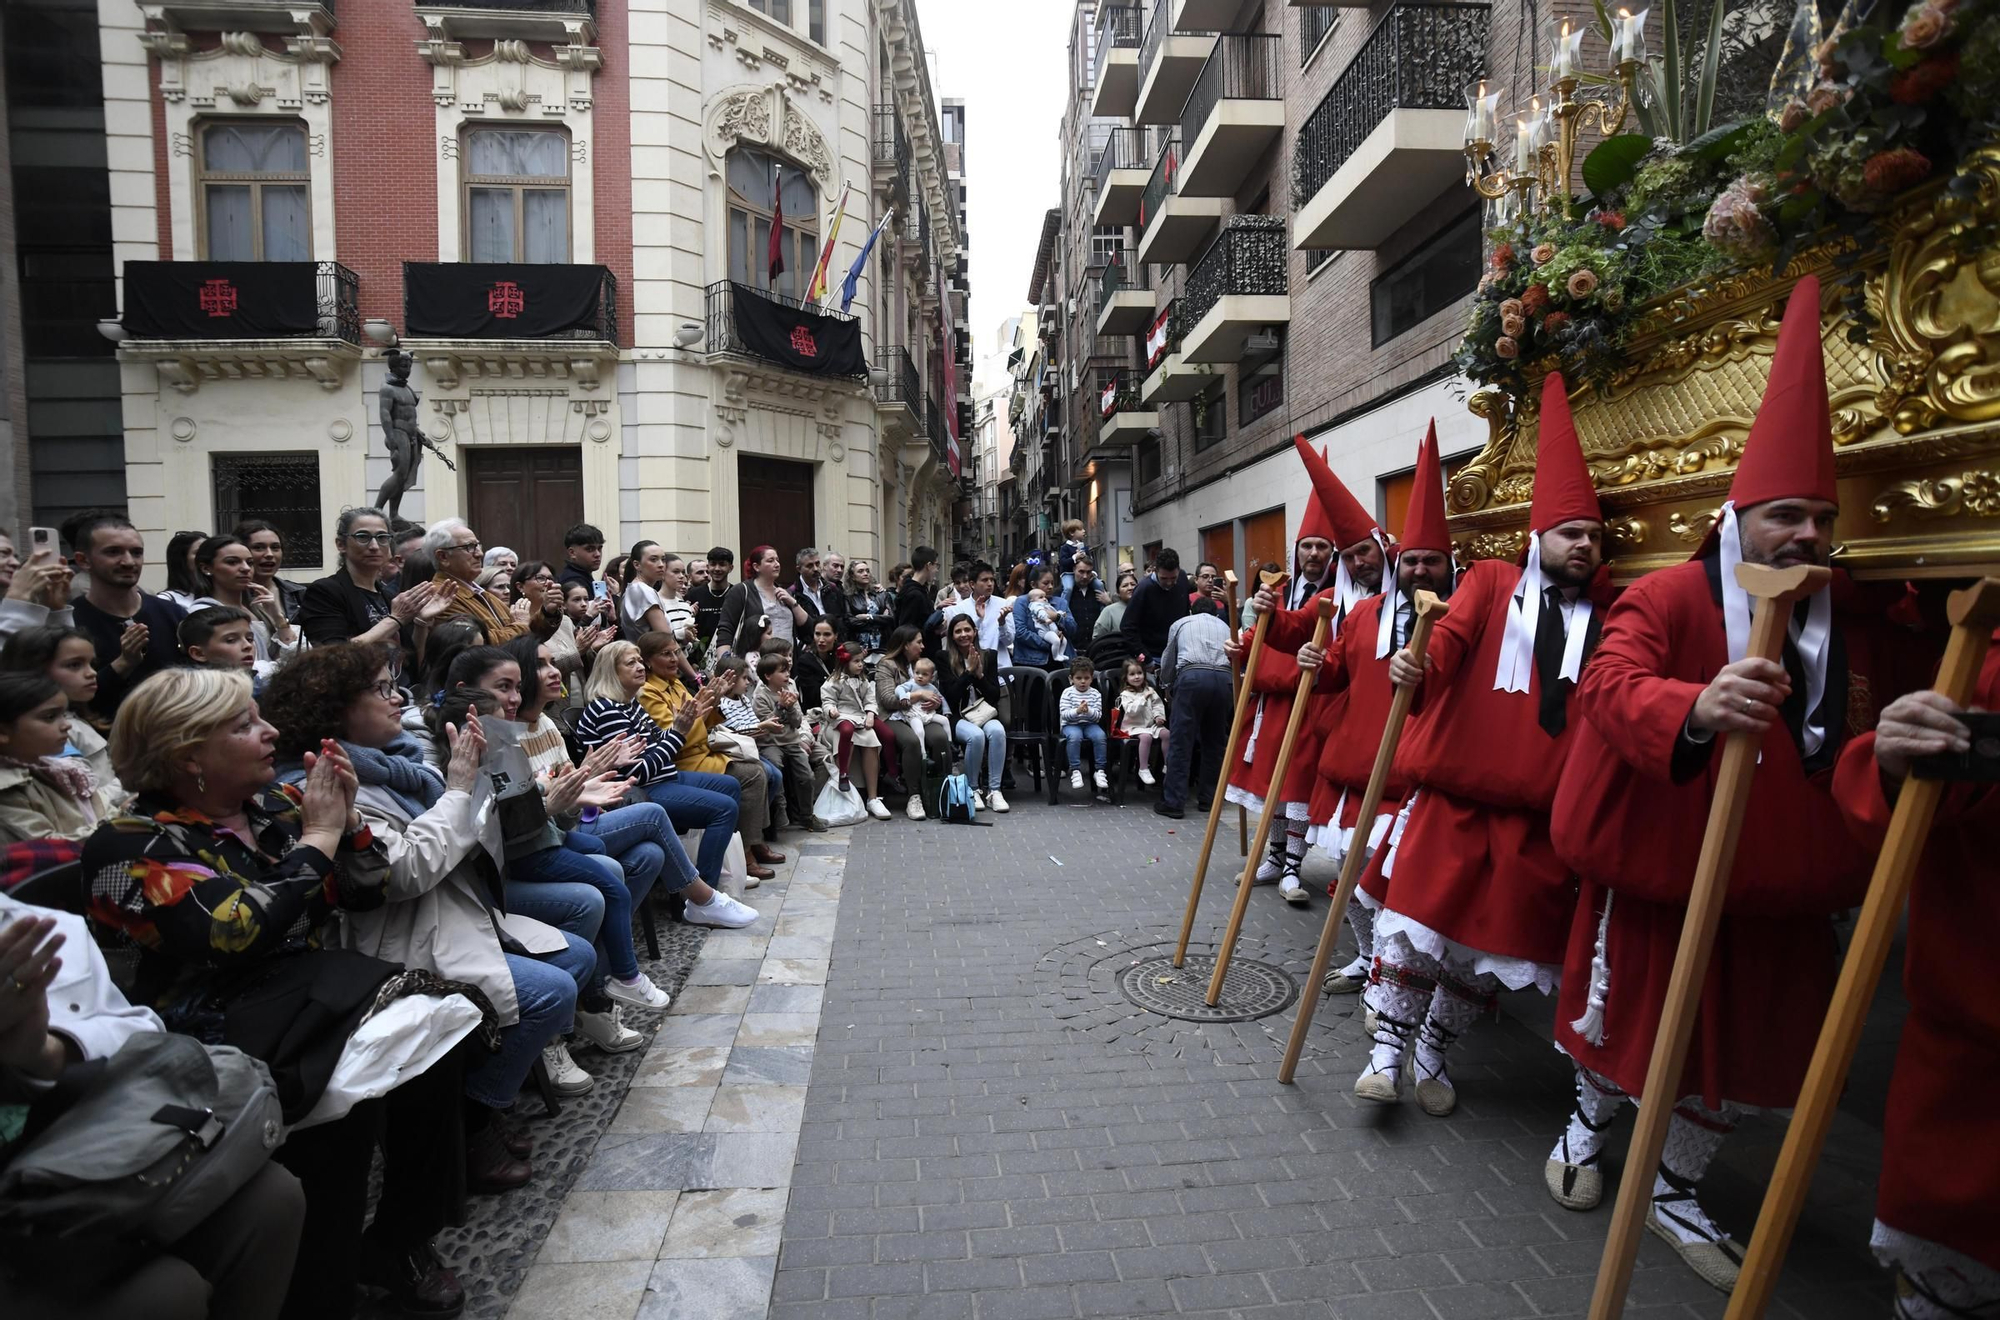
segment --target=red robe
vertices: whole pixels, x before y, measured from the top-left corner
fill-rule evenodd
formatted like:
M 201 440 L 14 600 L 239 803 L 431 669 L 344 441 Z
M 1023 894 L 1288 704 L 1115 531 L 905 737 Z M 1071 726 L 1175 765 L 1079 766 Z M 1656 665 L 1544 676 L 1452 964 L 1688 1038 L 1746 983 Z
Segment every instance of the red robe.
M 1719 739 L 1675 781 L 1674 750 L 1696 697 L 1729 657 L 1723 621 L 1703 560 L 1650 573 L 1626 591 L 1609 617 L 1573 704 L 1576 736 L 1553 807 L 1555 849 L 1581 878 L 1556 1019 L 1556 1041 L 1578 1061 L 1637 1097 L 1643 1087 L 1721 761 Z M 1831 769 L 1808 778 L 1789 729 L 1775 721 L 1763 743 L 1686 1069 L 1674 1096 L 1699 1094 L 1711 1108 L 1726 1100 L 1761 1108 L 1794 1103 L 1833 984 L 1835 943 L 1828 914 L 1861 901 L 1872 857 L 1856 845 L 1831 794 Z M 1846 711 L 1831 711 L 1829 739 L 1871 726 L 1884 688 L 1897 686 L 1879 625 L 1844 574 L 1835 573 L 1835 620 L 1846 654 Z M 1609 983 L 1602 1045 L 1593 1046 L 1570 1026 L 1587 1008 L 1593 954 L 1607 889 L 1614 896 L 1605 949 Z
M 1404 733 L 1396 768 L 1420 789 L 1399 846 L 1390 906 L 1458 944 L 1487 953 L 1545 964 L 1560 963 L 1575 900 L 1575 881 L 1549 841 L 1549 810 L 1561 766 L 1579 722 L 1572 713 L 1561 735 L 1552 739 L 1539 723 L 1541 677 L 1536 673 L 1526 694 L 1493 689 L 1508 610 L 1522 570 L 1513 563 L 1485 559 L 1463 572 L 1446 617 L 1432 631 L 1427 652 L 1434 664 L 1419 692 L 1420 716 Z M 1610 599 L 1609 575 L 1601 573 L 1588 592 L 1600 615 Z
M 1243 735 L 1248 754 L 1240 752 L 1229 773 L 1230 788 L 1261 801 L 1271 798 L 1271 783 L 1296 695 L 1300 675 L 1295 653 L 1310 637 L 1319 597 L 1333 593 L 1330 585 L 1310 598 L 1301 609 L 1276 611 L 1267 629 L 1265 644 L 1255 671 L 1249 678 L 1255 697 L 1245 718 L 1255 721 L 1261 716 L 1254 748 L 1249 746 L 1249 731 Z M 1309 697 L 1308 714 L 1302 723 L 1279 801 L 1308 801 L 1324 732 L 1327 711 L 1316 696 Z M 1288 645 L 1278 642 L 1279 624 L 1287 615 L 1302 616 L 1308 621 L 1305 632 Z
M 1911 1012 L 1904 1021 L 1887 1104 L 1883 1166 L 1878 1194 L 1877 1217 L 1893 1228 L 1942 1244 L 2000 1271 L 2000 1149 L 1984 1099 L 2000 1089 L 2000 1000 L 1986 986 L 1980 970 L 1990 965 L 1995 932 L 2000 932 L 2000 865 L 1994 854 L 2000 835 L 2000 784 L 1962 783 L 1947 786 L 1925 848 L 1909 901 L 1904 985 Z M 1869 732 L 1842 750 L 1832 792 L 1858 834 L 1879 848 L 1892 815 L 1874 759 L 1874 735 Z M 2000 709 L 2000 632 L 1995 635 L 1972 704 L 1987 710 Z

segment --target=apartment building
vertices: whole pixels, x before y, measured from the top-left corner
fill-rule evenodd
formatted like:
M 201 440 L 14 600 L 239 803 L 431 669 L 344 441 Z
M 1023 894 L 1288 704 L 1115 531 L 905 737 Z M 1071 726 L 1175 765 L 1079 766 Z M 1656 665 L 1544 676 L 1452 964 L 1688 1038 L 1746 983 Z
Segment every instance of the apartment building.
M 919 542 L 946 543 L 953 528 L 970 373 L 951 360 L 964 353 L 961 188 L 947 177 L 947 140 L 913 0 L 338 0 L 100 0 L 88 21 L 95 44 L 108 255 L 103 306 L 84 304 L 84 331 L 115 343 L 117 443 L 115 500 L 160 547 L 173 530 L 265 516 L 286 530 L 289 575 L 326 571 L 333 554 L 327 531 L 340 508 L 370 502 L 389 471 L 377 400 L 391 349 L 409 353 L 429 453 L 401 514 L 420 521 L 458 514 L 545 550 L 578 518 L 598 523 L 618 545 L 645 535 L 687 551 L 720 544 L 830 545 L 859 558 L 894 559 Z M 838 215 L 825 299 L 812 297 L 810 277 Z M 841 282 L 887 216 L 845 311 Z
M 1310 435 L 1358 497 L 1394 523 L 1418 442 L 1433 415 L 1447 456 L 1475 450 L 1484 435 L 1449 364 L 1480 269 L 1481 208 L 1463 178 L 1464 87 L 1485 73 L 1494 45 L 1494 6 L 1481 0 L 1381 0 L 1367 7 L 1298 4 L 1277 0 L 1156 0 L 1120 5 L 1081 0 L 1072 31 L 1059 234 L 1030 294 L 1043 298 L 1045 351 L 1058 370 L 1063 484 L 1045 502 L 1085 521 L 1090 543 L 1119 560 L 1144 563 L 1161 545 L 1237 568 L 1282 559 L 1307 495 L 1289 446 L 1295 432 Z

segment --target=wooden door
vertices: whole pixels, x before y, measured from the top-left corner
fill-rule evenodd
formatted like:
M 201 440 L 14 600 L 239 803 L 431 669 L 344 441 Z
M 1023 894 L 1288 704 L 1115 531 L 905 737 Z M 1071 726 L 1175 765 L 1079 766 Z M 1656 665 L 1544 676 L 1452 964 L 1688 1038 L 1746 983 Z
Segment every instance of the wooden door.
M 1203 561 L 1215 564 L 1219 570 L 1236 570 L 1240 581 L 1244 576 L 1235 559 L 1235 531 L 1233 523 L 1224 523 L 1201 531 L 1201 557 Z
M 565 530 L 584 519 L 580 450 L 576 447 L 464 446 L 460 451 L 465 467 L 468 521 L 486 547 L 507 545 L 522 559 L 539 559 L 561 565 Z
M 746 455 L 738 458 L 739 514 L 739 566 L 751 547 L 768 544 L 776 548 L 780 557 L 780 582 L 787 585 L 796 581 L 795 558 L 798 549 L 817 545 L 813 489 L 815 468 L 812 464 Z
M 1279 507 L 1244 520 L 1246 554 L 1249 566 L 1253 572 L 1273 562 L 1289 574 L 1291 567 L 1290 545 L 1287 539 L 1285 508 Z

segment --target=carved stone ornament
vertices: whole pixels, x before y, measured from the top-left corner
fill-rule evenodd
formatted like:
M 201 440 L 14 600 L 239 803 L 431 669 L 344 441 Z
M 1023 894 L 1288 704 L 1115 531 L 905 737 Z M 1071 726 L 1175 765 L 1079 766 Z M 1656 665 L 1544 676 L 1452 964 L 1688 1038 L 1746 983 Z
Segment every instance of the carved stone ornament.
M 821 131 L 808 116 L 794 104 L 792 94 L 781 84 L 727 92 L 710 103 L 706 136 L 709 150 L 718 167 L 729 150 L 741 142 L 767 147 L 790 158 L 810 173 L 821 196 L 830 198 L 837 189 L 838 179 L 833 153 Z
M 1645 311 L 1626 346 L 1628 364 L 1601 395 L 1586 389 L 1571 395 L 1578 433 L 1609 524 L 1613 570 L 1622 580 L 1683 559 L 1709 535 L 1763 396 L 1785 302 L 1802 275 L 1823 273 L 1821 327 L 1842 514 L 1836 533 L 1843 567 L 1861 577 L 1954 576 L 2000 567 L 2000 359 L 2000 256 L 1989 236 L 2000 219 L 2000 144 L 1977 150 L 1961 164 L 1959 185 L 1919 188 L 1880 223 L 1884 241 L 1866 251 L 1841 250 L 1851 239 L 1801 252 L 1780 278 L 1763 269 L 1722 272 L 1661 298 Z M 1525 527 L 1533 480 L 1539 408 L 1539 382 L 1518 400 L 1490 387 L 1472 394 L 1467 408 L 1488 422 L 1488 443 L 1448 483 L 1455 542 L 1471 558 L 1513 554 L 1518 547 L 1500 534 Z M 1849 340 L 1852 321 L 1833 282 L 1847 269 L 1857 269 L 1873 327 L 1865 344 Z
M 241 111 L 269 103 L 278 111 L 295 112 L 308 105 L 325 105 L 331 100 L 330 65 L 342 58 L 341 46 L 325 35 L 286 36 L 283 51 L 270 50 L 256 32 L 222 32 L 214 47 L 196 50 L 185 35 L 169 27 L 151 28 L 138 34 L 139 45 L 159 59 L 159 92 L 165 103 L 187 103 L 197 111 Z

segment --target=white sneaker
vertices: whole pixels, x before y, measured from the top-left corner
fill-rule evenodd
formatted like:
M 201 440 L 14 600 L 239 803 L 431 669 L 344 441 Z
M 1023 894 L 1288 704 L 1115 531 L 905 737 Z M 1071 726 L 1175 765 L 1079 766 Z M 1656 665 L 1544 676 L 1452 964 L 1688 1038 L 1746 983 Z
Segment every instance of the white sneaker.
M 575 1033 L 605 1053 L 622 1053 L 638 1048 L 645 1043 L 645 1036 L 623 1025 L 619 1008 L 615 1004 L 608 1013 L 594 1013 L 579 1009 L 575 1011 Z
M 975 788 L 971 793 L 972 804 L 975 811 L 988 809 L 984 792 Z
M 1142 766 L 1138 772 L 1138 780 L 1143 785 L 1152 786 L 1157 782 L 1149 767 Z
M 1093 772 L 1093 780 L 1095 787 L 1099 790 L 1108 790 L 1109 785 L 1106 773 L 1102 770 L 1097 770 Z
M 999 790 L 995 789 L 987 791 L 986 798 L 986 806 L 988 810 L 998 814 L 1007 813 L 1011 808 Z
M 1309 895 L 1296 875 L 1286 874 L 1279 884 L 1279 895 L 1288 903 L 1299 906 L 1308 906 L 1310 901 Z
M 921 798 L 913 794 L 908 801 L 906 812 L 907 817 L 914 821 L 920 821 L 926 818 L 924 808 Z
M 565 1046 L 559 1039 L 545 1046 L 542 1053 L 543 1061 L 554 1091 L 563 1095 L 581 1095 L 593 1090 L 595 1082 L 594 1077 L 579 1067 L 570 1056 Z
M 870 816 L 880 820 L 887 820 L 891 818 L 891 813 L 880 798 L 869 798 L 864 805 Z
M 670 996 L 659 988 L 642 972 L 628 983 L 614 976 L 607 979 L 606 993 L 615 1003 L 643 1010 L 662 1011 L 671 1004 Z
M 1071 787 L 1077 789 L 1082 789 L 1084 785 L 1083 773 L 1079 768 L 1071 771 Z
M 759 917 L 758 911 L 742 903 L 720 890 L 714 890 L 712 900 L 706 906 L 690 902 L 685 905 L 684 918 L 689 924 L 734 929 L 746 927 L 754 923 Z

